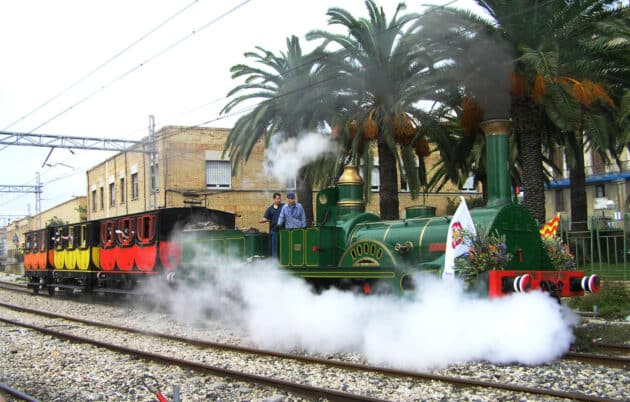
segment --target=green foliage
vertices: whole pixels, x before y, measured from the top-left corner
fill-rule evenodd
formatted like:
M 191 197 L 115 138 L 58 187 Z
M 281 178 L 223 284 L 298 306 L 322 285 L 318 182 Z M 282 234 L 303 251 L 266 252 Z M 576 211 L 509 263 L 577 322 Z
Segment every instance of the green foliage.
M 558 236 L 543 238 L 543 246 L 548 254 L 555 269 L 559 271 L 564 271 L 575 270 L 577 265 L 574 257 L 570 252 L 568 245 L 563 242 L 562 238 Z
M 459 197 L 451 198 L 447 196 L 447 202 L 446 215 L 453 215 L 455 212 L 460 202 Z M 466 202 L 469 208 L 474 208 L 481 207 L 485 206 L 485 202 L 482 197 L 470 197 L 466 198 Z
M 489 270 L 504 270 L 513 256 L 507 252 L 507 246 L 504 235 L 498 235 L 495 231 L 491 234 L 487 233 L 482 227 L 476 227 L 477 234 L 475 235 L 467 231 L 459 232 L 463 239 L 464 243 L 469 245 L 469 251 L 455 259 L 455 263 L 454 270 L 457 276 L 461 277 L 468 283 L 473 282 L 480 274 Z
M 63 220 L 56 216 L 53 216 L 52 218 L 47 221 L 45 226 L 58 226 L 66 224 Z
M 74 209 L 74 210 L 79 213 L 79 217 L 80 221 L 87 221 L 87 209 L 85 206 L 79 205 Z
M 630 314 L 630 294 L 624 282 L 607 282 L 602 285 L 599 293 L 595 294 L 588 294 L 583 297 L 571 299 L 568 304 L 571 308 L 582 311 L 594 311 L 594 306 L 598 306 L 599 316 L 609 319 L 620 319 L 624 318 Z

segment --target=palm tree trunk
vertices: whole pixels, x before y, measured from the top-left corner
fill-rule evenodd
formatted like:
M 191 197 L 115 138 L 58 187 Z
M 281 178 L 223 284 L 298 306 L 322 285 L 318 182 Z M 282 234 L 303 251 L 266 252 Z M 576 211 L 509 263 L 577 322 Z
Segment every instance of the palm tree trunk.
M 381 219 L 388 220 L 394 220 L 399 219 L 398 179 L 396 159 L 390 148 L 381 136 L 379 136 L 378 143 L 380 186 L 379 193 L 380 197 L 380 201 L 379 205 L 380 209 Z
M 311 226 L 314 222 L 313 199 L 313 193 L 312 184 L 310 178 L 306 173 L 306 167 L 302 167 L 299 171 L 296 180 L 297 191 L 298 199 L 304 208 L 306 220 L 306 225 Z
M 522 166 L 523 171 L 522 180 L 524 191 L 524 200 L 523 205 L 533 216 L 541 225 L 545 220 L 545 202 L 541 131 L 543 119 L 543 111 L 529 98 L 520 98 L 512 97 L 512 115 L 514 131 L 519 140 Z
M 570 190 L 571 230 L 586 231 L 588 226 L 587 219 L 586 189 L 585 172 L 584 148 L 583 139 L 580 133 L 570 133 L 572 139 L 569 142 L 573 154 L 570 160 Z

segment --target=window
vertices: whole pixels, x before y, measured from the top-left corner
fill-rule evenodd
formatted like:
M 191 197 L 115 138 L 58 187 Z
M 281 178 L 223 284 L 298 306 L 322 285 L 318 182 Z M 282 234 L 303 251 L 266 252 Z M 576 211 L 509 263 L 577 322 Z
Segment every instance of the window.
M 293 177 L 291 178 L 286 179 L 285 184 L 286 191 L 287 190 L 297 190 L 296 179 L 297 178 Z
M 469 174 L 467 178 L 462 186 L 461 190 L 464 192 L 474 192 L 476 191 L 475 184 L 475 176 L 470 171 Z
M 378 192 L 380 188 L 380 174 L 379 167 L 378 165 L 374 165 L 372 170 L 371 177 L 371 191 L 376 192 Z
M 97 211 L 97 194 L 96 190 L 92 190 L 91 194 L 92 196 L 92 211 L 95 212 Z
M 605 191 L 605 186 L 602 184 L 598 184 L 595 189 L 596 191 L 596 197 L 598 198 L 602 198 L 606 196 Z
M 125 186 L 125 178 L 120 178 L 120 202 L 123 203 L 125 202 L 125 195 L 126 191 Z
M 103 210 L 104 208 L 104 188 L 102 187 L 100 187 L 100 209 Z
M 560 189 L 559 189 L 555 191 L 555 210 L 558 211 L 565 211 L 565 205 L 564 190 Z
M 552 156 L 553 158 L 553 162 L 559 170 L 559 172 L 554 172 L 554 178 L 556 179 L 564 177 L 565 167 L 565 151 L 564 147 L 559 146 L 554 148 Z
M 206 186 L 209 188 L 218 188 L 227 189 L 231 188 L 231 166 L 230 161 L 206 160 Z
M 115 206 L 116 197 L 115 194 L 115 183 L 113 182 L 112 181 L 109 185 L 110 204 L 110 206 Z
M 138 188 L 138 175 L 137 173 L 133 173 L 131 176 L 132 193 L 131 196 L 132 199 L 136 199 L 139 197 Z
M 150 170 L 150 175 L 151 191 L 153 192 L 158 190 L 158 183 L 159 185 L 158 178 L 158 163 L 156 162 L 156 163 L 151 165 Z
M 406 177 L 404 173 L 401 173 L 400 178 L 400 191 L 403 192 L 408 192 L 410 191 L 409 186 L 409 184 Z

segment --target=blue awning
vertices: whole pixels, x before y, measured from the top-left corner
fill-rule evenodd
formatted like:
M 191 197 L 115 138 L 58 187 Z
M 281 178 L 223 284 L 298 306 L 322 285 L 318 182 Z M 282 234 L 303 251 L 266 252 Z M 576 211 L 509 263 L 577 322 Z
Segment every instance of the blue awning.
M 621 179 L 625 180 L 630 178 L 630 171 L 626 171 L 622 172 L 615 172 L 593 175 L 586 177 L 586 183 L 589 184 L 605 182 L 612 182 Z M 570 186 L 570 179 L 566 178 L 567 179 L 562 179 L 551 182 L 549 185 L 544 186 L 550 188 L 555 188 L 566 187 Z

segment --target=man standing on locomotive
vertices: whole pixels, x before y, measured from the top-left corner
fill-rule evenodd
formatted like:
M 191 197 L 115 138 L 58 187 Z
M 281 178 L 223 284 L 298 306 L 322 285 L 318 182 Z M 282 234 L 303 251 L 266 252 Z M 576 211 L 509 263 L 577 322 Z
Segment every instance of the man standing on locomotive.
M 279 216 L 284 204 L 281 203 L 281 197 L 280 193 L 273 193 L 273 202 L 267 209 L 264 214 L 264 217 L 258 222 L 262 223 L 269 222 L 270 244 L 272 258 L 277 258 L 278 248 L 278 232 L 279 228 L 278 223 Z
M 278 226 L 283 227 L 287 229 L 302 228 L 306 227 L 305 212 L 302 205 L 296 201 L 294 192 L 289 192 L 287 196 L 288 203 L 284 205 L 281 211 L 278 221 Z

